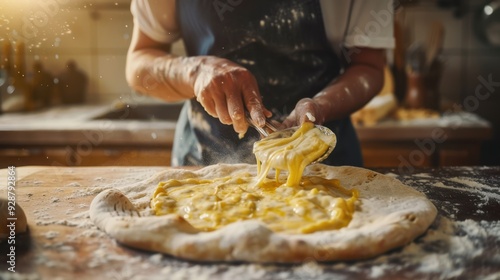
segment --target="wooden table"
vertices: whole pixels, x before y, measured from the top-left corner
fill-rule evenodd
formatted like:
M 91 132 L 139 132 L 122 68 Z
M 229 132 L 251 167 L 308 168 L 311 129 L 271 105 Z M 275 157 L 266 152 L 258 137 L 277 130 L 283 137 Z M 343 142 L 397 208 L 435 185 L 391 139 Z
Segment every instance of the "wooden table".
M 408 185 L 426 194 L 439 210 L 439 214 L 435 222 L 425 234 L 403 248 L 394 250 L 376 258 L 362 261 L 323 263 L 310 262 L 296 265 L 262 265 L 241 263 L 237 264 L 189 262 L 164 255 L 140 251 L 119 245 L 95 227 L 89 220 L 88 209 L 93 197 L 102 190 L 110 187 L 144 180 L 165 167 L 16 167 L 16 202 L 22 206 L 28 217 L 30 235 L 16 236 L 16 276 L 25 276 L 29 279 L 288 279 L 423 279 L 446 279 L 450 278 L 469 279 L 500 279 L 500 167 L 471 167 L 428 169 L 419 169 L 410 174 L 397 174 L 397 169 L 380 169 L 376 171 L 398 178 Z M 0 280 L 12 275 L 8 270 L 6 244 L 2 242 L 0 260 Z M 6 196 L 7 169 L 1 169 L 0 174 L 0 194 Z

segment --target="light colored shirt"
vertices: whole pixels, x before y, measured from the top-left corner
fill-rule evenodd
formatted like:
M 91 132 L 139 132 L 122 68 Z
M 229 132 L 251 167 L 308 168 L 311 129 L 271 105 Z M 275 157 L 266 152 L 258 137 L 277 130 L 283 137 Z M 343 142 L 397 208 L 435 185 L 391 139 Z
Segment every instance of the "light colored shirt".
M 327 37 L 333 49 L 338 53 L 342 46 L 349 48 L 364 47 L 387 49 L 394 49 L 393 24 L 394 12 L 392 0 L 320 0 L 324 24 Z M 138 26 L 141 31 L 149 37 L 154 40 L 161 43 L 172 43 L 182 38 L 177 24 L 175 4 L 176 0 L 132 0 L 131 5 L 131 11 L 134 18 L 134 24 Z

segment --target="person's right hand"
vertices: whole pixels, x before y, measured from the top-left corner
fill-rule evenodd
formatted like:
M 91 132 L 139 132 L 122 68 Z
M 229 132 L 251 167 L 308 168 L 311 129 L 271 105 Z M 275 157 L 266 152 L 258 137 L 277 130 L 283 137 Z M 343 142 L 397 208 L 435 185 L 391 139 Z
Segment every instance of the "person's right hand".
M 241 134 L 245 133 L 248 127 L 245 116 L 245 111 L 249 112 L 255 124 L 263 126 L 266 118 L 272 115 L 263 105 L 256 80 L 252 74 L 245 68 L 226 59 L 213 56 L 177 56 L 170 53 L 171 43 L 162 43 L 152 39 L 144 33 L 135 24 L 133 34 L 127 57 L 126 76 L 128 84 L 136 91 L 150 95 L 169 102 L 175 102 L 195 98 L 211 116 L 218 118 L 225 124 L 232 124 L 235 131 Z M 173 14 L 168 18 L 176 18 Z M 169 24 L 176 25 L 175 21 Z
M 266 118 L 273 114 L 264 107 L 255 77 L 245 68 L 226 59 L 210 56 L 191 57 L 190 59 L 198 59 L 198 65 L 192 73 L 189 73 L 193 79 L 192 84 L 196 100 L 203 106 L 207 113 L 214 117 L 219 119 L 223 124 L 233 125 L 234 129 L 237 133 L 243 134 L 247 131 L 248 127 L 245 117 L 245 111 L 249 112 L 253 120 L 260 126 L 264 126 Z

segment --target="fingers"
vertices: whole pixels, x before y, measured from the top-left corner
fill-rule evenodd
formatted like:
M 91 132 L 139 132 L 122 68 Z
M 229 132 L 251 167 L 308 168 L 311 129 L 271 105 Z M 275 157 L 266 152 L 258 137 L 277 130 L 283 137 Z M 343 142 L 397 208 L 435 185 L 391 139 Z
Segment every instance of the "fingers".
M 252 75 L 251 80 L 246 87 L 242 88 L 243 101 L 247 110 L 248 110 L 252 119 L 258 126 L 262 127 L 265 125 L 266 119 L 272 116 L 272 113 L 264 107 L 262 101 L 261 96 L 258 90 L 257 84 Z
M 311 122 L 315 122 L 316 120 L 316 116 L 318 113 L 318 109 L 316 104 L 312 99 L 308 98 L 307 99 L 303 99 L 299 101 L 296 107 L 297 109 L 298 107 L 296 119 L 297 117 L 298 119 L 298 123 L 301 124 L 307 121 Z
M 283 129 L 286 128 L 292 127 L 298 125 L 297 123 L 296 116 L 296 112 L 294 109 L 289 115 L 283 122 L 281 126 Z
M 213 88 L 214 86 L 212 81 L 209 75 L 205 75 L 201 74 L 203 75 L 199 75 L 195 82 L 194 87 L 195 96 L 197 101 L 203 106 L 205 110 L 209 115 L 213 117 L 217 117 L 216 104 L 213 97 L 214 92 Z
M 214 117 L 219 119 L 223 124 L 232 125 L 235 131 L 240 134 L 246 133 L 248 126 L 245 116 L 245 110 L 249 112 L 252 119 L 258 126 L 264 127 L 267 118 L 271 117 L 272 113 L 264 107 L 257 83 L 253 75 L 246 69 L 237 65 L 225 62 L 221 65 L 215 65 L 197 79 L 197 88 L 195 85 L 195 92 L 198 100 L 209 114 Z M 317 124 L 322 124 L 325 120 L 319 104 L 314 99 L 308 98 L 304 98 L 297 103 L 295 108 L 285 120 L 281 126 L 283 128 L 294 126 L 298 126 L 305 122 L 313 122 Z
M 240 134 L 244 134 L 248 129 L 248 125 L 245 119 L 245 113 L 243 101 L 241 95 L 241 89 L 239 89 L 238 84 L 241 81 L 231 73 L 231 83 L 225 91 L 226 98 L 227 104 L 226 103 L 228 115 L 230 119 L 235 131 Z
M 248 124 L 245 118 L 245 110 L 249 111 L 252 118 L 258 125 L 264 126 L 266 117 L 270 117 L 272 115 L 270 111 L 264 108 L 258 89 L 257 82 L 251 73 L 246 69 L 225 60 L 220 60 L 225 63 L 220 63 L 209 66 L 205 65 L 208 71 L 201 71 L 195 82 L 194 90 L 197 99 L 211 116 L 218 118 L 224 124 L 232 124 L 236 133 L 243 134 L 248 130 Z
M 313 99 L 309 98 L 303 98 L 297 103 L 295 108 L 285 120 L 283 123 L 283 126 L 288 127 L 296 126 L 300 125 L 305 122 L 312 122 L 318 124 L 324 123 L 324 118 L 319 106 Z

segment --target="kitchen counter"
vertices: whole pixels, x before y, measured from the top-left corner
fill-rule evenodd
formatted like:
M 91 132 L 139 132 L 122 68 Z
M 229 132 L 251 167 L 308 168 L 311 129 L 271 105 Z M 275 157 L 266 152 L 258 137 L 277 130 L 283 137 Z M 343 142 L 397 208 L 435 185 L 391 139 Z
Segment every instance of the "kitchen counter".
M 133 165 L 170 165 L 171 149 L 175 131 L 176 122 L 180 107 L 176 104 L 153 103 L 129 105 L 119 103 L 110 105 L 79 105 L 55 107 L 27 113 L 12 113 L 0 115 L 0 168 L 4 168 L 10 164 L 23 165 L 77 166 Z
M 0 138 L 0 145 L 35 145 L 78 144 L 85 136 L 86 131 L 88 135 L 95 134 L 102 134 L 102 144 L 134 144 L 138 143 L 151 145 L 160 144 L 168 144 L 172 142 L 172 133 L 175 128 L 176 119 L 165 120 L 159 119 L 154 120 L 130 119 L 125 116 L 123 120 L 99 118 L 97 117 L 115 109 L 113 105 L 74 105 L 45 109 L 37 112 L 23 113 L 12 113 L 0 115 L 0 133 L 4 136 Z M 404 121 L 386 120 L 371 126 L 355 126 L 360 141 L 379 141 L 412 140 L 420 138 L 433 138 L 439 131 L 449 139 L 483 139 L 491 137 L 491 127 L 489 123 L 476 115 L 469 113 L 454 113 L 435 119 L 429 119 Z
M 176 122 L 180 106 L 157 103 L 159 104 L 113 105 L 87 105 L 56 107 L 35 112 L 0 115 L 0 168 L 5 167 L 9 164 L 26 165 L 88 166 L 131 165 L 169 166 Z M 492 131 L 490 124 L 472 113 L 449 113 L 441 118 L 409 121 L 396 121 L 386 120 L 371 126 L 356 126 L 360 141 L 365 167 L 427 167 L 467 165 L 480 165 L 480 151 L 482 143 L 491 137 Z
M 8 147 L 78 145 L 88 141 L 93 145 L 122 145 L 126 146 L 135 145 L 143 145 L 156 147 L 160 146 L 164 147 L 172 144 L 176 120 L 158 120 L 126 119 L 125 114 L 123 119 L 108 119 L 99 117 L 116 109 L 113 105 L 74 105 L 51 108 L 29 113 L 12 113 L 0 115 L 0 146 Z
M 381 173 L 398 178 L 406 184 L 426 194 L 438 209 L 438 217 L 427 232 L 410 244 L 372 259 L 352 262 L 319 263 L 312 261 L 295 265 L 262 265 L 241 263 L 237 264 L 188 262 L 167 255 L 145 252 L 124 247 L 116 243 L 90 223 L 88 212 L 90 202 L 100 191 L 117 185 L 130 184 L 145 180 L 157 172 L 169 167 L 30 167 L 17 167 L 16 202 L 22 206 L 28 217 L 30 236 L 17 236 L 16 255 L 16 275 L 31 279 L 141 279 L 335 279 L 500 279 L 500 167 L 457 167 L 416 169 L 412 172 L 399 174 L 397 169 L 376 169 Z M 12 275 L 7 269 L 6 254 L 0 255 L 0 279 Z M 0 181 L 7 182 L 7 170 L 3 168 L 0 172 Z M 0 193 L 5 194 L 5 184 L 1 184 Z
M 484 142 L 490 140 L 493 134 L 491 124 L 487 121 L 474 114 L 466 112 L 447 113 L 438 118 L 406 120 L 408 121 L 387 119 L 371 126 L 356 125 L 356 130 L 359 138 L 365 166 L 373 168 L 380 167 L 396 167 L 404 168 L 450 166 L 471 166 L 480 164 L 481 147 Z

